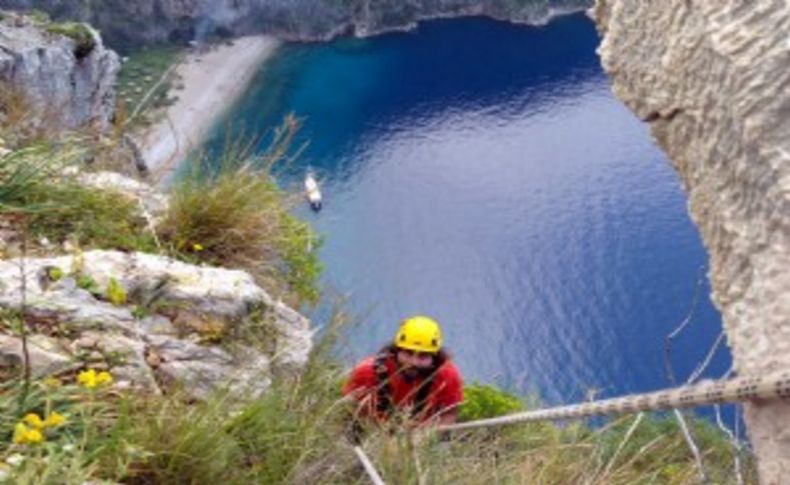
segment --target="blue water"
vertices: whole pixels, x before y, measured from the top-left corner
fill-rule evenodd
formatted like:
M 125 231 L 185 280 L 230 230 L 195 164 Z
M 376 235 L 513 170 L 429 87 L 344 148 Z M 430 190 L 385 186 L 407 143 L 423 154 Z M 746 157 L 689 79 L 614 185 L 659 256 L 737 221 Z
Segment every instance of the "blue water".
M 288 44 L 264 67 L 250 91 L 223 123 L 234 133 L 262 133 L 291 111 L 305 120 L 299 143 L 310 141 L 300 158 L 278 174 L 282 185 L 298 187 L 308 165 L 319 173 L 326 202 L 320 214 L 299 210 L 326 239 L 320 255 L 326 265 L 324 283 L 329 290 L 347 295 L 362 324 L 349 332 L 350 350 L 342 355 L 351 362 L 391 339 L 400 318 L 418 313 L 432 315 L 443 324 L 447 344 L 467 379 L 496 383 L 522 393 L 537 391 L 550 403 L 576 401 L 595 388 L 601 397 L 657 389 L 669 384 L 663 365 L 664 339 L 688 314 L 700 272 L 706 274 L 707 257 L 696 229 L 690 222 L 679 180 L 643 125 L 612 94 L 595 52 L 599 39 L 590 20 L 577 14 L 538 28 L 472 19 L 427 22 L 414 32 L 317 44 Z M 709 300 L 706 280 L 691 323 L 675 345 L 672 363 L 680 380 L 688 376 L 721 332 L 721 317 Z M 705 375 L 718 377 L 730 367 L 730 355 L 722 348 Z

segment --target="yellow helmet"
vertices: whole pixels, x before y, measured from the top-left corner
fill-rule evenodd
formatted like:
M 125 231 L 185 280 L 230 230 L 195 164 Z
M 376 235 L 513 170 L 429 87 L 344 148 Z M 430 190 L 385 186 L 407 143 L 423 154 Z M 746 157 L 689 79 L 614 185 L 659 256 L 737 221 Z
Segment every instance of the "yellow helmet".
M 403 320 L 399 330 L 395 337 L 394 343 L 396 347 L 421 352 L 436 353 L 440 350 L 442 343 L 441 329 L 436 321 L 426 316 L 415 316 L 410 318 Z

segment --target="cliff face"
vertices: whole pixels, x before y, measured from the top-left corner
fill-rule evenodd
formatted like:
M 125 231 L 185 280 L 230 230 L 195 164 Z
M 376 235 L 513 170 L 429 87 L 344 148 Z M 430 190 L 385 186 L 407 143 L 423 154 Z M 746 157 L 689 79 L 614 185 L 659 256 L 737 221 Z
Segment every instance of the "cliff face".
M 206 35 L 240 35 L 254 33 L 270 33 L 286 39 L 305 40 L 321 40 L 346 32 L 365 35 L 411 27 L 420 19 L 436 17 L 467 15 L 484 15 L 517 22 L 542 23 L 556 11 L 578 10 L 592 4 L 591 0 L 304 0 L 138 0 L 133 2 L 119 0 L 0 0 L 0 7 L 18 9 L 34 8 L 46 11 L 57 18 L 76 19 L 94 24 L 111 43 L 199 39 Z
M 50 25 L 49 29 L 34 23 L 31 19 L 12 14 L 2 13 L 3 17 L 0 21 L 0 79 L 9 87 L 22 93 L 29 107 L 54 128 L 74 128 L 91 122 L 102 128 L 107 126 L 114 110 L 115 96 L 113 87 L 119 66 L 118 55 L 103 46 L 100 37 L 86 26 L 72 26 L 83 38 L 75 39 L 58 32 L 59 27 Z
M 645 121 L 679 173 L 688 192 L 690 210 L 710 255 L 710 275 L 714 300 L 722 314 L 736 369 L 742 376 L 790 368 L 790 158 L 790 43 L 786 40 L 790 27 L 790 6 L 787 2 L 724 0 L 718 2 L 598 0 L 594 11 L 603 39 L 599 51 L 604 67 L 612 78 L 614 93 Z M 790 403 L 766 402 L 746 405 L 746 419 L 764 483 L 779 483 L 790 475 L 790 435 L 785 428 L 790 419 Z

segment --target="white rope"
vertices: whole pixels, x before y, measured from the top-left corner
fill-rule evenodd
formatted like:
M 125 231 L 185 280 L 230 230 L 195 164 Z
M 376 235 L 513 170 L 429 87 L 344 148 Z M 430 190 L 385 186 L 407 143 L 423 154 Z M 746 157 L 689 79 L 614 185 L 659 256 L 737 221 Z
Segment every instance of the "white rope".
M 364 452 L 359 446 L 355 446 L 354 451 L 374 485 L 385 485 L 385 483 L 380 476 L 372 463 Z
M 592 416 L 678 409 L 729 402 L 738 402 L 759 399 L 790 399 L 790 371 L 782 371 L 759 377 L 742 376 L 727 380 L 705 381 L 695 384 L 649 393 L 524 412 L 498 417 L 435 427 L 437 432 L 453 431 L 526 422 L 580 418 Z

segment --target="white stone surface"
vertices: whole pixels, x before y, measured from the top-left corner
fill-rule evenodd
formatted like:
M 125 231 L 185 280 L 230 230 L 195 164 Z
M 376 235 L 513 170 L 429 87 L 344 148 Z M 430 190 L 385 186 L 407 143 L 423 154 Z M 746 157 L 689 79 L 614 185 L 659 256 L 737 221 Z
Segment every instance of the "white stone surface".
M 157 392 L 161 385 L 179 384 L 185 392 L 201 400 L 215 391 L 226 390 L 238 395 L 257 395 L 270 385 L 272 371 L 300 368 L 306 363 L 312 346 L 310 325 L 307 319 L 281 302 L 273 300 L 246 272 L 219 268 L 195 266 L 157 255 L 108 251 L 91 251 L 83 254 L 48 258 L 31 258 L 25 261 L 26 290 L 26 313 L 33 333 L 41 326 L 62 325 L 72 335 L 55 347 L 48 345 L 36 351 L 37 370 L 46 373 L 74 365 L 77 354 L 106 356 L 120 381 Z M 178 328 L 179 316 L 188 313 L 190 319 L 220 322 L 231 332 L 254 312 L 264 308 L 271 320 L 271 350 L 257 349 L 241 344 L 224 345 L 201 343 L 202 337 L 189 328 Z M 20 309 L 21 305 L 21 282 L 20 259 L 0 261 L 0 307 Z M 18 339 L 9 335 L 0 335 L 0 364 L 19 362 Z M 131 298 L 127 305 L 116 306 L 102 299 L 111 278 L 119 282 Z M 152 301 L 176 315 L 172 322 L 167 313 L 144 316 L 135 313 L 133 305 L 144 300 Z M 91 276 L 98 288 L 98 296 L 77 286 L 75 271 Z M 55 266 L 67 275 L 53 282 L 46 277 L 47 271 Z
M 699 228 L 709 255 L 713 298 L 722 315 L 736 370 L 743 376 L 790 368 L 790 41 L 790 2 L 769 0 L 661 1 L 598 0 L 593 10 L 603 38 L 599 51 L 604 68 L 612 78 L 614 92 L 642 119 L 650 123 L 652 134 L 671 160 L 688 192 L 690 214 Z M 790 474 L 790 403 L 766 402 L 746 405 L 746 419 L 763 484 L 785 483 Z

